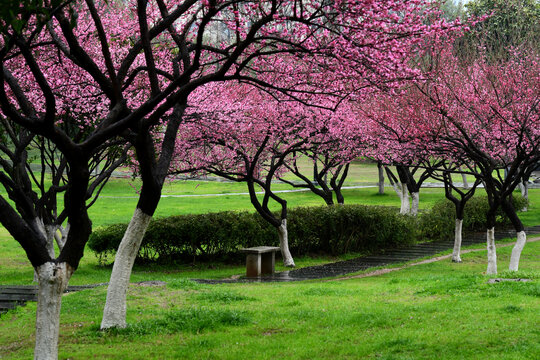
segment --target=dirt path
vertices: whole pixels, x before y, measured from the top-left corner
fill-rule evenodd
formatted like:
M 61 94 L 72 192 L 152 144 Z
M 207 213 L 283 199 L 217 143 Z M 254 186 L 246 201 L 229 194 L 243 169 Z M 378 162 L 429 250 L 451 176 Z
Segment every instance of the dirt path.
M 338 281 L 350 279 L 355 279 L 376 276 L 404 269 L 410 267 L 430 263 L 442 260 L 452 258 L 452 253 L 447 255 L 439 256 L 432 258 L 408 264 L 399 267 L 391 268 L 385 268 L 357 275 L 341 277 L 327 280 L 325 281 Z M 486 247 L 482 248 L 476 249 L 469 249 L 461 251 L 461 254 L 465 254 L 473 252 L 486 251 Z M 540 241 L 540 237 L 535 237 L 527 239 L 527 243 L 532 242 Z M 515 245 L 513 243 L 508 243 L 498 246 L 498 248 L 502 248 Z

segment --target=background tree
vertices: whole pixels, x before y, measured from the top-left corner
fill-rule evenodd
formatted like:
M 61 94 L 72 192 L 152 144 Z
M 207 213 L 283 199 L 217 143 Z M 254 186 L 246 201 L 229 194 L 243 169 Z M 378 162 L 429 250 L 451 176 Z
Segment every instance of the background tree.
M 540 156 L 540 138 L 537 130 L 540 126 L 539 109 L 540 102 L 538 60 L 538 55 L 527 53 L 514 53 L 514 57 L 504 62 L 491 63 L 486 59 L 478 59 L 470 64 L 463 65 L 455 58 L 447 53 L 442 56 L 436 67 L 435 76 L 419 85 L 420 92 L 428 100 L 427 107 L 434 115 L 425 117 L 426 120 L 416 119 L 418 126 L 432 134 L 435 153 L 450 155 L 457 159 L 464 159 L 474 165 L 475 175 L 482 180 L 490 205 L 488 216 L 488 273 L 496 273 L 496 259 L 494 243 L 495 212 L 500 205 L 512 221 L 517 233 L 517 241 L 512 253 L 509 270 L 517 270 L 521 251 L 526 241 L 524 227 L 512 206 L 510 199 L 513 191 L 520 182 L 526 168 L 537 162 Z
M 534 49 L 537 53 L 540 48 L 540 3 L 536 0 L 472 0 L 465 5 L 467 16 L 474 17 L 489 15 L 487 19 L 475 25 L 471 32 L 465 36 L 459 44 L 460 52 L 465 53 L 471 52 L 473 57 L 479 48 L 494 58 L 508 58 L 511 54 L 512 49 L 519 48 Z
M 299 98 L 326 77 L 324 70 L 335 72 L 334 82 L 353 77 L 359 82 L 352 87 L 332 88 L 334 92 L 346 93 L 379 79 L 394 80 L 414 75 L 406 61 L 426 32 L 446 31 L 447 24 L 439 22 L 428 28 L 421 22 L 434 8 L 420 2 L 392 1 L 376 5 L 367 0 L 342 3 L 271 1 L 253 2 L 237 1 L 194 1 L 176 2 L 139 0 L 128 4 L 87 0 L 83 2 L 28 0 L 9 9 L 8 16 L 1 19 L 0 57 L 2 65 L 0 73 L 0 105 L 3 116 L 31 133 L 48 139 L 65 156 L 67 165 L 67 186 L 64 198 L 67 222 L 70 226 L 65 245 L 57 259 L 50 256 L 45 238 L 19 200 L 14 205 L 0 196 L 0 221 L 21 245 L 39 275 L 36 345 L 35 358 L 56 358 L 57 352 L 58 326 L 61 294 L 78 265 L 91 230 L 87 209 L 92 157 L 120 136 L 130 141 L 136 150 L 143 182 L 140 198 L 124 242 L 117 254 L 102 327 L 125 326 L 125 291 L 138 245 L 157 204 L 173 151 L 176 134 L 191 93 L 208 82 L 237 79 L 263 86 L 278 88 L 258 76 L 269 68 L 282 70 L 277 76 L 289 75 L 286 88 L 277 89 Z M 61 129 L 59 118 L 68 109 L 77 109 L 85 102 L 94 104 L 93 129 L 83 140 Z M 297 60 L 322 65 L 305 67 L 303 73 L 283 61 L 282 53 L 292 54 Z M 226 25 L 232 35 L 225 42 L 216 44 L 209 41 L 218 27 Z M 150 134 L 158 126 L 164 127 L 163 143 L 156 144 Z M 83 128 L 89 118 L 77 118 Z M 312 54 L 309 58 L 299 54 Z
M 334 112 L 322 113 L 320 117 L 327 116 L 319 120 L 326 125 L 325 132 L 311 139 L 309 149 L 300 153 L 295 152 L 283 163 L 286 169 L 301 181 L 292 181 L 283 176 L 278 179 L 296 188 L 306 188 L 322 198 L 327 205 L 334 205 L 334 194 L 337 204 L 344 204 L 344 198 L 341 190 L 348 173 L 350 162 L 362 155 L 362 146 L 359 135 L 363 132 L 361 128 L 362 124 L 358 119 L 352 103 L 346 102 L 341 104 Z M 313 163 L 313 179 L 299 166 L 298 161 L 307 158 Z
M 245 84 L 236 84 L 230 83 L 225 86 L 212 86 L 205 89 L 204 95 L 198 94 L 204 100 L 197 104 L 193 103 L 189 110 L 191 121 L 182 125 L 178 137 L 177 152 L 171 174 L 194 170 L 207 172 L 235 182 L 243 182 L 247 184 L 251 202 L 259 214 L 277 230 L 283 258 L 285 266 L 294 266 L 294 261 L 288 247 L 287 214 L 287 202 L 272 191 L 273 182 L 287 169 L 287 162 L 295 162 L 294 155 L 313 151 L 313 146 L 322 145 L 330 128 L 341 120 L 330 111 L 304 105 L 298 102 L 280 101 L 256 88 Z M 276 201 L 281 209 L 279 217 L 270 208 L 270 201 Z M 258 188 L 264 192 L 261 200 L 257 194 Z

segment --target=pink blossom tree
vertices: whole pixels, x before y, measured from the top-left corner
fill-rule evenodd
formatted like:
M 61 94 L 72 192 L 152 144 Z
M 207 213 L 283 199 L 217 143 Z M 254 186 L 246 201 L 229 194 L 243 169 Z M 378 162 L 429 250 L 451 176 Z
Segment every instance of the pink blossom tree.
M 462 240 L 464 213 L 465 205 L 473 196 L 478 186 L 481 182 L 480 178 L 476 177 L 472 186 L 464 188 L 461 188 L 455 184 L 451 175 L 459 173 L 466 176 L 467 173 L 472 174 L 476 173 L 473 171 L 463 171 L 462 167 L 468 168 L 470 167 L 466 164 L 462 166 L 458 163 L 449 161 L 439 163 L 439 167 L 432 172 L 431 177 L 444 183 L 445 197 L 453 203 L 455 207 L 455 219 L 454 242 L 452 257 L 452 261 L 458 263 L 462 261 L 460 256 Z
M 44 237 L 18 203 L 14 206 L 0 197 L 0 221 L 23 247 L 40 278 L 35 358 L 55 358 L 57 353 L 58 323 L 62 292 L 79 263 L 91 229 L 87 206 L 91 158 L 100 148 L 107 147 L 118 137 L 126 139 L 135 147 L 143 185 L 135 213 L 117 254 L 109 288 L 102 327 L 125 326 L 125 295 L 134 258 L 147 225 L 158 204 L 162 187 L 172 156 L 177 130 L 182 120 L 191 93 L 209 82 L 235 79 L 277 89 L 301 100 L 303 94 L 310 92 L 328 93 L 318 85 L 325 84 L 330 71 L 334 84 L 355 77 L 357 84 L 331 87 L 331 92 L 341 96 L 367 84 L 400 79 L 414 75 L 406 60 L 426 33 L 446 31 L 447 23 L 434 21 L 429 27 L 424 21 L 433 14 L 433 7 L 426 2 L 395 0 L 381 3 L 364 0 L 328 3 L 324 1 L 259 1 L 215 0 L 174 2 L 165 0 L 97 3 L 92 0 L 82 2 L 26 0 L 18 7 L 11 9 L 1 22 L 0 58 L 2 62 L 0 97 L 2 116 L 17 125 L 52 142 L 65 157 L 68 167 L 64 206 L 70 226 L 65 245 L 57 258 L 49 255 Z M 77 113 L 76 121 L 83 128 L 93 125 L 83 139 L 62 129 L 60 117 L 68 111 Z M 163 142 L 155 143 L 151 134 L 154 127 L 164 128 Z M 270 69 L 283 81 L 276 85 L 262 76 Z M 293 61 L 279 54 L 289 54 Z
M 364 151 L 365 155 L 384 165 L 384 169 L 391 184 L 400 199 L 400 213 L 416 216 L 419 208 L 419 194 L 422 184 L 430 177 L 433 170 L 441 161 L 432 161 L 432 156 L 424 147 L 422 141 L 418 141 L 416 137 L 420 130 L 415 120 L 419 116 L 423 116 L 420 109 L 415 105 L 413 98 L 414 94 L 410 92 L 411 81 L 401 89 L 390 91 L 380 91 L 365 99 L 359 106 L 366 130 L 363 135 Z M 397 175 L 390 169 L 390 164 L 395 166 Z
M 176 149 L 177 153 L 170 172 L 174 174 L 189 172 L 201 172 L 214 174 L 229 180 L 247 184 L 251 202 L 259 214 L 277 230 L 283 259 L 285 266 L 294 266 L 294 261 L 288 246 L 287 215 L 287 201 L 272 190 L 272 185 L 295 159 L 297 154 L 312 151 L 315 146 L 324 146 L 329 139 L 327 135 L 341 120 L 335 113 L 321 108 L 309 107 L 298 102 L 280 101 L 253 86 L 229 83 L 221 86 L 208 86 L 194 94 L 192 106 L 187 110 L 192 121 L 186 122 L 180 127 Z M 271 201 L 277 202 L 281 208 L 280 215 L 276 216 L 270 208 Z M 262 198 L 257 195 L 258 188 L 263 191 Z
M 311 145 L 309 149 L 300 153 L 293 153 L 289 159 L 284 164 L 285 168 L 301 181 L 292 181 L 285 177 L 277 177 L 282 181 L 296 188 L 306 188 L 322 198 L 327 205 L 334 205 L 334 193 L 337 204 L 344 204 L 344 198 L 341 190 L 346 179 L 351 161 L 361 156 L 363 149 L 359 134 L 364 133 L 362 122 L 358 121 L 358 117 L 353 104 L 347 101 L 343 103 L 333 112 L 320 115 L 322 116 L 331 117 L 335 120 L 321 119 L 327 123 L 327 131 L 311 140 Z M 313 179 L 299 166 L 298 160 L 302 158 L 308 158 L 313 164 Z
M 527 168 L 538 161 L 540 141 L 538 108 L 540 100 L 539 86 L 538 55 L 533 53 L 514 53 L 513 58 L 503 61 L 493 62 L 481 57 L 469 63 L 462 61 L 451 54 L 450 49 L 439 49 L 437 54 L 431 53 L 431 64 L 425 80 L 417 81 L 414 89 L 400 93 L 394 113 L 408 114 L 404 116 L 391 118 L 399 121 L 399 126 L 410 126 L 409 136 L 393 143 L 406 145 L 402 154 L 408 152 L 421 158 L 426 154 L 459 163 L 470 164 L 467 169 L 484 184 L 490 206 L 487 218 L 488 267 L 487 273 L 492 274 L 497 272 L 494 236 L 495 213 L 500 206 L 509 217 L 517 231 L 517 239 L 510 261 L 510 270 L 517 270 L 520 254 L 526 241 L 524 228 L 510 200 L 513 191 L 520 182 Z

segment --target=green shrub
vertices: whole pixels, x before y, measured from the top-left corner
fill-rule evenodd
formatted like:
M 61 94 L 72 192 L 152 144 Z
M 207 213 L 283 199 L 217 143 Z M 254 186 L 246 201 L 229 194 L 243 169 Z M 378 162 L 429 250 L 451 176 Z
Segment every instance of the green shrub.
M 258 214 L 245 212 L 220 212 L 196 215 L 185 215 L 162 218 L 152 220 L 144 237 L 138 256 L 138 261 L 157 261 L 165 263 L 212 260 L 237 261 L 243 258 L 238 252 L 238 248 L 265 245 L 279 245 L 277 231 Z M 288 220 L 289 246 L 292 253 L 296 256 L 314 253 L 340 254 L 351 252 L 369 251 L 385 247 L 393 247 L 414 242 L 416 238 L 416 219 L 399 215 L 396 209 L 383 207 L 352 205 L 340 206 L 302 207 L 289 210 Z M 127 225 L 122 223 L 94 230 L 89 241 L 89 247 L 103 259 L 116 251 Z
M 449 199 L 442 199 L 434 204 L 431 210 L 423 214 L 420 218 L 420 231 L 423 238 L 434 239 L 450 239 L 454 237 L 455 221 L 455 206 Z M 468 232 L 485 231 L 487 227 L 487 213 L 489 209 L 488 201 L 486 196 L 475 196 L 466 203 L 464 211 L 463 228 L 463 232 Z M 509 227 L 511 224 L 508 218 L 499 207 L 496 217 L 496 227 Z M 520 196 L 513 196 L 513 204 L 516 210 L 522 209 L 527 204 L 527 200 Z

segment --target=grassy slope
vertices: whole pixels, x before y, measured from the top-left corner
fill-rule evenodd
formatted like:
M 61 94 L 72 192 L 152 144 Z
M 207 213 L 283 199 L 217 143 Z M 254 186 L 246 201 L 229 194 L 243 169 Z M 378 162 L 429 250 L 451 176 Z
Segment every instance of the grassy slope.
M 153 274 L 155 280 L 167 280 L 169 285 L 162 287 L 131 286 L 129 291 L 128 318 L 131 328 L 120 333 L 104 334 L 97 331 L 106 292 L 103 287 L 64 296 L 61 320 L 60 359 L 246 359 L 255 355 L 260 359 L 346 359 L 369 358 L 396 359 L 532 359 L 540 353 L 540 334 L 538 327 L 540 308 L 540 260 L 537 255 L 540 248 L 540 242 L 527 244 L 522 258 L 520 275 L 534 278 L 533 282 L 488 284 L 482 273 L 485 269 L 485 252 L 465 254 L 461 265 L 443 261 L 409 268 L 381 276 L 343 281 L 276 284 L 250 284 L 200 285 L 162 273 Z M 1 317 L 0 354 L 2 359 L 26 359 L 32 356 L 35 302 Z M 501 269 L 507 266 L 510 251 L 510 247 L 498 249 Z
M 464 255 L 464 264 L 452 264 L 447 261 L 415 267 L 378 277 L 326 283 L 312 282 L 289 284 L 246 284 L 207 286 L 193 284 L 185 279 L 222 277 L 243 273 L 243 267 L 218 264 L 200 266 L 152 267 L 135 267 L 131 281 L 162 280 L 169 284 L 163 288 L 131 286 L 129 296 L 129 322 L 135 326 L 125 334 L 106 335 L 96 332 L 107 291 L 102 287 L 65 296 L 63 302 L 60 358 L 148 359 L 153 358 L 235 359 L 246 358 L 254 352 L 261 359 L 374 358 L 398 359 L 465 358 L 528 359 L 540 352 L 539 315 L 540 278 L 539 242 L 526 245 L 520 267 L 525 272 L 520 275 L 536 279 L 531 283 L 486 285 L 482 273 L 485 269 L 485 252 Z M 35 316 L 35 302 L 0 317 L 0 359 L 24 359 L 32 356 Z M 90 211 L 95 226 L 129 220 L 136 203 L 135 193 L 126 181 L 114 180 L 106 187 L 103 196 Z M 248 196 L 229 196 L 220 197 L 186 198 L 163 198 L 156 216 L 236 209 L 252 211 Z M 32 270 L 21 248 L 0 227 L 0 284 L 29 284 L 32 278 Z M 201 194 L 245 192 L 244 184 L 182 181 L 169 184 L 163 194 Z M 93 254 L 88 250 L 70 284 L 102 283 L 109 280 L 110 268 L 99 267 Z M 345 190 L 346 202 L 399 206 L 399 200 L 390 187 L 382 197 L 372 189 Z M 540 224 L 540 190 L 531 190 L 531 212 L 520 214 L 526 225 Z M 322 204 L 321 200 L 308 193 L 285 194 L 290 206 Z M 426 189 L 421 192 L 421 207 L 428 208 L 443 195 L 441 189 Z M 330 258 L 295 259 L 299 267 L 336 260 Z M 510 248 L 499 248 L 499 269 L 507 269 Z

